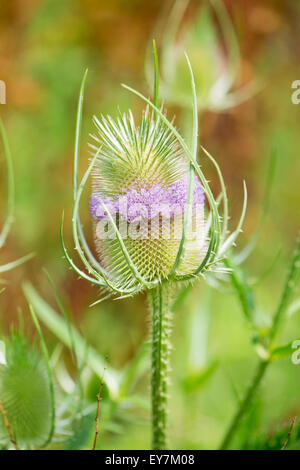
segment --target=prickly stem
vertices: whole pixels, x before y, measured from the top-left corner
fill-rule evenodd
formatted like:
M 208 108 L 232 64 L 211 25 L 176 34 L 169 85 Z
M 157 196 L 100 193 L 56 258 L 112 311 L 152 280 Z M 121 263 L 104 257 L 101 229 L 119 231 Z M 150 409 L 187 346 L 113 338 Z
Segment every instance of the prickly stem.
M 171 346 L 170 339 L 172 323 L 172 314 L 170 310 L 171 300 L 171 288 L 170 283 L 164 282 L 149 292 L 149 297 L 152 319 L 151 318 L 152 328 L 152 422 L 152 449 L 157 450 L 166 449 L 167 445 L 167 395 L 170 367 L 170 352 Z

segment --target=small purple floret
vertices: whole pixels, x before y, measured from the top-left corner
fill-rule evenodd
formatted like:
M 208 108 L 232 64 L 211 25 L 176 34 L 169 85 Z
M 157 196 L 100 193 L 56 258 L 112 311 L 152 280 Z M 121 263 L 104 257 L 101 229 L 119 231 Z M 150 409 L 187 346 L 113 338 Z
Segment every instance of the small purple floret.
M 100 194 L 92 193 L 90 197 L 89 206 L 90 214 L 94 220 L 102 220 L 106 215 L 106 211 L 105 206 L 111 215 L 119 214 L 130 223 L 139 217 L 144 217 L 150 219 L 154 217 L 159 213 L 170 218 L 178 214 L 184 214 L 187 199 L 188 185 L 188 176 L 184 176 L 179 180 L 167 187 L 160 184 L 154 184 L 148 190 L 142 187 L 137 189 L 133 188 L 117 197 L 105 197 Z M 193 204 L 193 210 L 198 205 L 203 205 L 205 201 L 205 195 L 198 177 L 195 177 L 194 183 Z

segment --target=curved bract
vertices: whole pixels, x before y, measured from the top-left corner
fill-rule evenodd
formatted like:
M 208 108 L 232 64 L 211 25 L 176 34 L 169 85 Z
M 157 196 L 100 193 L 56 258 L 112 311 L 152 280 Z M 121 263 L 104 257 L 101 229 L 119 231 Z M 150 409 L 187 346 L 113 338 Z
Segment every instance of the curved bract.
M 12 160 L 11 152 L 6 132 L 3 124 L 0 118 L 0 135 L 2 139 L 3 143 L 4 151 L 4 155 L 6 160 L 7 168 L 7 186 L 8 190 L 7 205 L 7 212 L 5 221 L 1 231 L 0 232 L 0 249 L 3 247 L 9 234 L 14 218 L 15 192 L 15 187 L 13 167 Z M 19 266 L 34 256 L 32 253 L 11 262 L 0 266 L 0 274 L 11 270 Z

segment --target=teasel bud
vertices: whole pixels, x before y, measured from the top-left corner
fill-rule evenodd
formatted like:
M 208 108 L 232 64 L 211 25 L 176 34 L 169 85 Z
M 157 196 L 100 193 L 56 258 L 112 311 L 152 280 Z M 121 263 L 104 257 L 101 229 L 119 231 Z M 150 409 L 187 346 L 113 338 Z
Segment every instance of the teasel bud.
M 210 110 L 219 112 L 237 105 L 253 96 L 259 89 L 258 81 L 252 81 L 233 90 L 241 65 L 241 60 L 238 41 L 230 16 L 222 0 L 211 0 L 202 4 L 190 19 L 186 19 L 186 13 L 192 2 L 188 0 L 176 0 L 169 11 L 165 8 L 165 14 L 160 17 L 156 27 L 155 36 L 159 35 L 159 45 L 161 53 L 161 85 L 160 89 L 162 97 L 170 103 L 185 108 L 191 108 L 189 81 L 188 73 L 184 59 L 184 50 L 188 50 L 195 75 L 196 87 L 198 100 L 197 105 L 199 111 Z M 151 44 L 146 57 L 146 76 L 150 84 L 152 83 Z
M 5 355 L 3 348 L 0 361 L 0 446 L 9 447 L 13 444 L 22 449 L 30 449 L 40 447 L 48 438 L 52 424 L 52 401 L 47 371 L 42 354 L 35 347 L 30 345 L 21 333 L 12 333 L 6 341 L 0 343 L 5 346 Z

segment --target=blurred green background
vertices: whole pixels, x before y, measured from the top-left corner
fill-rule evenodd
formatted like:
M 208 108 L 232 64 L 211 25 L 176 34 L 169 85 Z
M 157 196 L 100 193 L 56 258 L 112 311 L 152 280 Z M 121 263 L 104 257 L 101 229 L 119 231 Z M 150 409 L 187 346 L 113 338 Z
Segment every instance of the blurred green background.
M 17 321 L 19 307 L 27 309 L 21 287 L 23 280 L 30 280 L 47 301 L 53 305 L 53 297 L 41 268 L 46 267 L 53 278 L 74 322 L 90 343 L 103 355 L 108 354 L 110 365 L 120 369 L 134 356 L 148 334 L 148 314 L 145 296 L 119 301 L 107 301 L 93 308 L 88 307 L 98 296 L 97 289 L 77 278 L 63 259 L 59 238 L 59 226 L 63 209 L 65 213 L 65 241 L 72 247 L 70 216 L 72 203 L 72 158 L 77 100 L 81 80 L 85 69 L 89 70 L 84 106 L 84 123 L 81 144 L 80 172 L 87 168 L 89 132 L 93 132 L 92 115 L 101 113 L 115 115 L 119 106 L 122 111 L 130 107 L 138 118 L 143 103 L 119 86 L 124 82 L 147 94 L 151 93 L 144 71 L 146 49 L 164 5 L 161 1 L 130 0 L 0 0 L 0 77 L 7 85 L 7 102 L 0 110 L 11 143 L 16 179 L 16 204 L 15 221 L 11 235 L 0 255 L 2 264 L 31 251 L 35 252 L 34 259 L 6 275 L 7 290 L 0 298 L 0 333 L 5 335 Z M 236 222 L 242 203 L 242 180 L 247 182 L 249 201 L 244 231 L 237 244 L 241 248 L 253 231 L 260 216 L 268 161 L 272 149 L 276 149 L 279 157 L 270 210 L 258 246 L 244 267 L 251 277 L 262 274 L 280 248 L 280 256 L 271 273 L 256 290 L 262 311 L 271 316 L 277 303 L 299 224 L 299 182 L 300 170 L 299 147 L 300 106 L 291 103 L 291 83 L 299 77 L 300 41 L 299 34 L 300 6 L 296 0 L 238 0 L 225 2 L 236 30 L 242 56 L 237 84 L 259 77 L 263 85 L 255 96 L 242 104 L 221 113 L 203 112 L 200 119 L 200 140 L 221 165 L 229 194 L 232 228 Z M 237 398 L 243 391 L 252 373 L 256 358 L 250 339 L 249 329 L 235 295 L 228 289 L 224 293 L 210 288 L 203 281 L 196 285 L 175 314 L 173 338 L 170 428 L 171 448 L 216 448 L 236 407 Z M 271 366 L 256 401 L 253 433 L 286 425 L 300 410 L 300 366 L 293 365 L 289 358 Z M 99 447 L 119 449 L 149 448 L 150 423 L 148 414 L 134 411 L 120 434 L 107 430 L 99 439 Z M 190 331 L 185 317 L 196 307 L 202 326 L 195 341 L 199 346 L 198 356 L 189 360 Z M 199 366 L 214 364 L 210 373 L 194 390 L 184 386 L 184 380 L 193 361 Z M 300 336 L 300 317 L 296 312 L 286 323 L 280 341 L 285 342 Z M 87 191 L 81 205 L 82 219 L 91 247 L 93 240 Z M 5 220 L 6 186 L 3 155 L 1 149 L 0 224 Z M 186 27 L 192 27 L 192 16 L 204 2 L 192 1 L 184 21 Z M 149 394 L 149 377 L 146 373 L 138 386 L 146 398 Z M 58 340 L 44 329 L 49 349 L 53 349 Z M 213 188 L 217 188 L 213 171 L 204 164 Z M 183 112 L 177 105 L 169 109 L 180 120 Z M 30 335 L 33 329 L 26 314 L 26 329 Z

